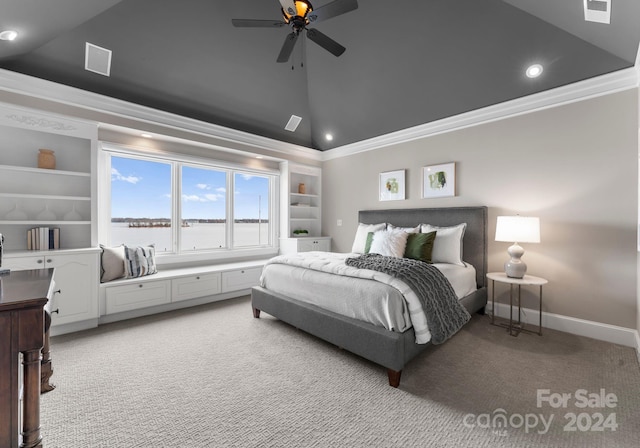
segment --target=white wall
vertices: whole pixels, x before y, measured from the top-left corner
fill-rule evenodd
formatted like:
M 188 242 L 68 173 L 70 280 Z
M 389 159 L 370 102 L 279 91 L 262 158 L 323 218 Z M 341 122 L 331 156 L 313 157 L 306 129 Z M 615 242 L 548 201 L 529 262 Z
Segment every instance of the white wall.
M 633 89 L 621 92 L 363 153 L 326 161 L 323 165 L 323 232 L 333 237 L 333 251 L 349 251 L 357 223 L 357 210 L 368 209 L 485 205 L 489 206 L 489 271 L 501 271 L 509 243 L 493 242 L 496 215 L 516 214 L 540 216 L 542 244 L 524 244 L 529 273 L 547 278 L 551 282 L 545 287 L 543 311 L 631 328 L 638 328 L 636 229 L 638 217 L 638 90 Z M 453 198 L 421 199 L 421 170 L 423 166 L 454 161 L 457 166 L 457 196 Z M 378 173 L 397 169 L 407 169 L 407 201 L 378 202 Z M 344 221 L 342 227 L 337 226 L 337 219 Z M 525 306 L 533 299 L 526 296 Z

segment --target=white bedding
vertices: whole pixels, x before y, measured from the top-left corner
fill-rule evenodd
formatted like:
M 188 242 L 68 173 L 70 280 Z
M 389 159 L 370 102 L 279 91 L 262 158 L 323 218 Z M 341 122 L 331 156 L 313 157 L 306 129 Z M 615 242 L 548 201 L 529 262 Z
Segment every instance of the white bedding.
M 381 272 L 359 269 L 348 266 L 344 263 L 346 258 L 360 256 L 354 253 L 306 252 L 275 257 L 266 264 L 261 277 L 261 285 L 270 290 L 345 316 L 368 322 L 393 331 L 403 332 L 413 326 L 416 334 L 416 343 L 422 344 L 428 342 L 431 338 L 424 313 L 416 296 L 404 282 Z M 457 297 L 461 298 L 476 290 L 476 272 L 472 265 L 461 266 L 449 264 L 433 264 L 442 272 L 452 285 Z

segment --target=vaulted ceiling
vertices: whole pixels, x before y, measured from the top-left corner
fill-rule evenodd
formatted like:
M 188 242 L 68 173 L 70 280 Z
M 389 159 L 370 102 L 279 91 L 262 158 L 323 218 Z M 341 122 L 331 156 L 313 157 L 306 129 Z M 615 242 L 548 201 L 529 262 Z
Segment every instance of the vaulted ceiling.
M 360 0 L 358 9 L 317 24 L 316 28 L 346 47 L 346 52 L 338 58 L 306 39 L 299 40 L 288 64 L 275 62 L 289 28 L 233 28 L 231 18 L 281 20 L 279 0 L 55 0 L 2 0 L 0 7 L 0 30 L 13 29 L 20 33 L 15 41 L 0 41 L 0 68 L 6 69 L 196 119 L 319 150 L 330 149 L 634 66 L 640 40 L 640 0 L 611 0 L 611 24 L 585 21 L 585 2 L 601 3 L 605 0 Z M 110 77 L 84 70 L 85 42 L 113 51 Z M 541 76 L 532 80 L 524 75 L 525 69 L 536 62 L 545 68 Z M 295 133 L 284 129 L 291 115 L 303 117 Z M 310 0 L 316 10 L 330 1 Z M 327 132 L 335 136 L 331 142 L 325 139 Z

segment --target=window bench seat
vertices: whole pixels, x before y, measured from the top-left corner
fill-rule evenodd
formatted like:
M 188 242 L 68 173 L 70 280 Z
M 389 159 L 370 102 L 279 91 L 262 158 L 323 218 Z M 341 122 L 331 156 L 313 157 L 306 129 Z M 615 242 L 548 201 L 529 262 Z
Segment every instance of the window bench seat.
M 218 301 L 249 294 L 251 287 L 258 285 L 262 269 L 267 259 L 253 260 L 200 266 L 159 268 L 157 273 L 143 277 L 115 280 L 100 284 L 100 314 L 99 323 L 106 323 Z

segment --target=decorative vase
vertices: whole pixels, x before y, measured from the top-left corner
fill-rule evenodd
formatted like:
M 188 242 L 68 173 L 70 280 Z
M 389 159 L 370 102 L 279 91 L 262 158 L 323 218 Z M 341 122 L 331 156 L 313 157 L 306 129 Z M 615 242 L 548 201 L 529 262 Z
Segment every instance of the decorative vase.
M 45 149 L 40 149 L 38 156 L 38 168 L 49 169 L 55 169 L 56 165 L 56 161 L 55 156 L 53 150 Z
M 298 186 L 298 193 L 301 194 L 306 194 L 306 187 L 304 183 L 300 183 Z

